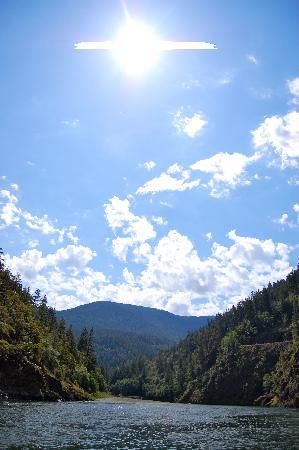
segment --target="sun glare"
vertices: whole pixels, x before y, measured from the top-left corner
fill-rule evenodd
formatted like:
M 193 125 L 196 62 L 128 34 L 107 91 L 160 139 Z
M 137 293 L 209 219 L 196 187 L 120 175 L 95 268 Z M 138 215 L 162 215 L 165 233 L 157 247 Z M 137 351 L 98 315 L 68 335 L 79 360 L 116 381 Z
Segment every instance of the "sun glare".
M 150 70 L 157 62 L 161 50 L 159 44 L 159 40 L 152 30 L 142 22 L 128 20 L 117 36 L 115 41 L 113 43 L 112 53 L 118 64 L 125 70 L 128 75 L 139 76 Z

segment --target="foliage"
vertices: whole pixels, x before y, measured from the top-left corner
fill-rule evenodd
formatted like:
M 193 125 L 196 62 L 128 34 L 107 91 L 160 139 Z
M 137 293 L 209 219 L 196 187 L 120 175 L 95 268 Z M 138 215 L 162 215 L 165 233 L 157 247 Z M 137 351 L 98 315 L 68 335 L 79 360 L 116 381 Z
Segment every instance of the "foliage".
M 190 334 L 175 347 L 168 351 L 164 351 L 151 360 L 143 359 L 125 365 L 114 371 L 111 381 L 111 389 L 115 394 L 136 395 L 151 399 L 174 401 L 189 401 L 196 402 L 252 404 L 256 397 L 265 393 L 280 392 L 282 378 L 286 384 L 291 377 L 294 392 L 299 370 L 294 368 L 294 360 L 298 359 L 299 309 L 299 269 L 291 272 L 285 279 L 269 285 L 265 288 L 254 293 L 248 298 L 224 313 L 220 314 L 205 327 Z M 288 349 L 293 345 L 292 350 Z
M 106 390 L 106 381 L 102 370 L 97 365 L 94 349 L 93 331 L 84 329 L 77 345 L 71 326 L 67 327 L 64 320 L 57 320 L 54 309 L 47 305 L 47 298 L 37 290 L 31 296 L 29 288 L 23 287 L 20 277 L 12 274 L 4 264 L 3 254 L 1 250 L 0 255 L 0 356 L 3 357 L 10 352 L 17 352 L 39 366 L 44 367 L 60 380 L 77 385 L 90 393 Z
M 98 361 L 108 370 L 119 366 L 141 355 L 152 357 L 159 353 L 159 351 L 169 348 L 186 336 L 188 332 L 199 328 L 207 324 L 210 317 L 190 317 L 178 316 L 165 311 L 138 306 L 104 301 L 90 303 L 67 310 L 57 312 L 57 317 L 65 320 L 67 324 L 72 325 L 74 332 L 78 337 L 83 328 L 93 329 L 95 344 L 95 350 Z

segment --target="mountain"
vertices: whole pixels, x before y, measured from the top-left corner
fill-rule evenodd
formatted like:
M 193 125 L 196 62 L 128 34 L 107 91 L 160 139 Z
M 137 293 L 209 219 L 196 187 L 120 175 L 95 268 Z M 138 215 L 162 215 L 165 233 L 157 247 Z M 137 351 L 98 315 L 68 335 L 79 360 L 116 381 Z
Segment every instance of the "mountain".
M 92 399 L 100 391 L 104 391 L 106 387 L 105 377 L 100 368 L 96 366 L 91 333 L 82 333 L 80 339 L 77 343 L 71 329 L 67 328 L 64 322 L 57 320 L 54 310 L 47 305 L 46 297 L 40 295 L 40 291 L 36 290 L 32 296 L 29 289 L 22 286 L 22 282 L 18 276 L 14 276 L 4 265 L 2 250 L 0 248 L 0 399 L 45 400 L 81 400 Z
M 247 299 L 239 303 L 223 314 L 218 314 L 214 320 L 198 331 L 191 333 L 176 346 L 168 351 L 163 351 L 151 359 L 140 358 L 114 371 L 111 380 L 111 391 L 115 394 L 132 395 L 155 400 L 215 404 L 248 405 L 279 405 L 299 407 L 299 267 L 283 280 L 270 284 L 265 288 L 254 293 Z
M 89 329 L 93 328 L 94 332 L 96 354 L 101 365 L 108 369 L 115 367 L 139 355 L 150 356 L 157 354 L 160 350 L 171 347 L 190 332 L 207 324 L 212 317 L 208 316 L 197 317 L 189 316 L 178 316 L 165 311 L 146 307 L 104 301 L 100 301 L 57 312 L 57 317 L 64 319 L 67 324 L 72 326 L 74 332 L 78 335 L 81 329 L 85 327 Z

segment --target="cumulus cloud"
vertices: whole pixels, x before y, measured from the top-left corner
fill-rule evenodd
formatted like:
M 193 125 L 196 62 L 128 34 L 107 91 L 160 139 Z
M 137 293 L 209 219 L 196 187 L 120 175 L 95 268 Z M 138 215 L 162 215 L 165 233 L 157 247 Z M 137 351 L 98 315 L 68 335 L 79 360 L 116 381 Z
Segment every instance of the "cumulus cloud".
M 135 283 L 131 288 L 131 295 L 134 299 L 142 293 L 141 298 L 146 298 L 147 305 L 168 309 L 174 312 L 194 314 L 215 313 L 218 309 L 222 310 L 249 294 L 253 290 L 268 284 L 269 280 L 275 280 L 285 276 L 290 271 L 289 258 L 290 247 L 282 243 L 275 243 L 271 239 L 261 240 L 251 237 L 241 237 L 233 230 L 227 234 L 232 243 L 227 247 L 214 242 L 212 246 L 212 254 L 207 258 L 201 258 L 189 238 L 172 229 L 167 235 L 162 238 L 152 250 L 145 269 L 141 273 L 139 277 L 135 277 Z M 147 297 L 151 293 L 151 304 Z
M 280 165 L 282 169 L 289 167 L 297 168 L 299 164 L 299 112 L 293 111 L 283 116 L 274 116 L 266 118 L 258 128 L 252 131 L 252 135 L 254 147 L 258 149 L 263 149 L 264 152 L 268 151 L 272 152 L 280 158 Z
M 201 171 L 212 176 L 205 186 L 209 189 L 212 196 L 215 197 L 222 197 L 229 194 L 230 190 L 235 188 L 240 185 L 246 185 L 250 184 L 246 171 L 247 166 L 257 161 L 261 157 L 257 152 L 252 156 L 247 156 L 240 153 L 226 153 L 220 152 L 207 159 L 200 160 L 190 166 L 193 171 Z
M 298 225 L 291 220 L 290 221 L 289 216 L 287 213 L 283 213 L 278 219 L 274 219 L 273 222 L 278 224 L 282 226 L 284 228 L 288 227 L 289 228 L 296 228 Z
M 3 189 L 4 190 L 0 190 L 0 230 L 7 227 L 14 225 L 15 227 L 19 223 L 21 210 L 17 206 L 18 200 L 16 196 L 7 190 Z
M 136 193 L 140 195 L 149 194 L 154 194 L 159 192 L 168 191 L 178 191 L 180 192 L 198 187 L 200 184 L 200 179 L 190 181 L 191 172 L 188 170 L 186 170 L 181 166 L 177 164 L 174 164 L 168 168 L 166 172 L 162 172 L 159 176 L 152 179 L 145 183 L 143 186 L 139 187 Z
M 151 160 L 152 161 L 146 161 L 143 165 L 144 168 L 149 171 L 153 169 L 155 166 L 156 168 L 156 162 L 155 162 Z
M 35 248 L 24 251 L 20 257 L 6 255 L 6 261 L 9 266 L 14 272 L 23 274 L 26 280 L 35 280 L 37 275 L 45 269 L 53 269 L 57 271 L 63 271 L 70 270 L 76 273 L 83 271 L 90 262 L 96 255 L 96 252 L 85 246 L 79 245 L 70 245 L 59 249 L 54 253 L 50 253 L 44 256 L 42 251 L 35 249 Z
M 282 243 L 276 243 L 270 239 L 263 240 L 252 237 L 239 236 L 233 229 L 228 234 L 231 243 L 226 246 L 213 241 L 210 256 L 202 258 L 188 237 L 183 235 L 176 230 L 171 230 L 152 247 L 146 242 L 134 247 L 132 256 L 145 265 L 139 274 L 134 274 L 125 267 L 123 271 L 123 282 L 113 283 L 101 272 L 95 271 L 89 266 L 97 254 L 87 246 L 70 245 L 59 249 L 55 253 L 45 254 L 36 249 L 27 250 L 19 256 L 6 256 L 6 263 L 16 273 L 20 273 L 25 282 L 29 282 L 32 288 L 38 287 L 47 294 L 51 304 L 60 309 L 92 301 L 108 299 L 115 301 L 136 304 L 164 309 L 181 314 L 212 314 L 225 309 L 247 295 L 253 290 L 268 284 L 269 280 L 276 280 L 282 278 L 290 271 L 289 258 L 291 247 Z
M 299 105 L 299 77 L 287 81 L 287 86 L 289 90 L 289 91 L 292 95 L 293 96 L 292 101 L 295 105 Z
M 292 206 L 292 211 L 289 213 L 283 213 L 278 219 L 274 219 L 273 222 L 279 224 L 283 229 L 288 228 L 294 229 L 299 227 L 299 203 L 297 203 Z M 294 216 L 296 217 L 292 217 L 292 215 Z
M 184 114 L 182 108 L 175 113 L 173 120 L 173 125 L 177 130 L 180 134 L 184 134 L 191 138 L 194 138 L 200 134 L 205 126 L 207 125 L 207 121 L 201 113 L 195 113 L 189 116 Z
M 126 260 L 128 250 L 132 247 L 137 247 L 149 240 L 156 237 L 156 233 L 152 224 L 146 217 L 136 215 L 130 211 L 131 205 L 129 199 L 121 199 L 114 195 L 104 206 L 105 217 L 111 229 L 116 233 L 121 232 L 124 236 L 117 236 L 112 242 L 113 254 L 121 260 Z
M 47 294 L 50 303 L 58 309 L 75 306 L 95 300 L 98 296 L 101 288 L 107 281 L 105 275 L 101 272 L 96 272 L 88 266 L 92 259 L 96 256 L 96 252 L 85 246 L 69 245 L 59 249 L 55 253 L 44 254 L 40 251 L 36 249 L 30 249 L 25 251 L 19 256 L 14 256 L 6 255 L 5 259 L 8 267 L 15 273 L 20 273 L 24 282 L 29 283 L 32 290 L 38 288 Z

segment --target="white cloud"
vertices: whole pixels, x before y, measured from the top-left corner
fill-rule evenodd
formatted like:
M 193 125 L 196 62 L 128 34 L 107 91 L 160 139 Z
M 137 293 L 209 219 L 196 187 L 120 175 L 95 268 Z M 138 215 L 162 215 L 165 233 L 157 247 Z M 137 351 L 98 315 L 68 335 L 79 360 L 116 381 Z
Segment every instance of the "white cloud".
M 290 270 L 288 255 L 291 248 L 281 243 L 274 243 L 271 239 L 265 240 L 260 240 L 256 238 L 238 236 L 235 231 L 228 232 L 228 236 L 232 244 L 226 247 L 215 242 L 213 243 L 211 256 L 205 259 L 201 259 L 190 240 L 173 229 L 157 243 L 148 260 L 147 267 L 136 281 L 137 286 L 144 292 L 151 290 L 152 299 L 156 297 L 156 307 L 165 307 L 170 310 L 177 312 L 181 309 L 189 313 L 207 312 L 212 313 L 219 309 L 223 310 L 228 306 L 246 296 L 253 290 L 268 284 L 269 280 L 276 280 L 285 276 Z M 180 306 L 176 303 L 179 297 L 182 302 Z M 198 306 L 193 302 L 200 299 Z M 170 306 L 174 302 L 176 306 Z
M 63 238 L 63 232 L 60 232 L 60 230 L 57 230 L 49 218 L 47 214 L 46 214 L 41 217 L 35 216 L 30 213 L 31 212 L 25 211 L 21 213 L 21 214 L 26 223 L 27 227 L 33 230 L 37 230 L 41 232 L 42 234 L 46 235 L 50 235 L 54 234 L 58 231 L 59 236 L 58 241 L 58 242 L 62 242 Z
M 69 128 L 78 128 L 78 127 L 80 123 L 79 119 L 72 119 L 70 120 L 63 120 L 61 123 L 65 126 Z
M 149 171 L 153 169 L 155 166 L 156 168 L 156 162 L 155 162 L 151 160 L 152 161 L 146 161 L 143 165 L 144 168 Z
M 33 249 L 39 246 L 39 241 L 37 240 L 29 240 L 28 245 L 29 249 Z
M 0 230 L 12 226 L 22 229 L 22 227 L 26 227 L 32 231 L 36 231 L 44 235 L 52 236 L 50 243 L 54 245 L 58 243 L 62 243 L 66 237 L 74 243 L 78 243 L 78 237 L 75 236 L 76 226 L 72 225 L 68 227 L 62 228 L 57 227 L 47 214 L 45 214 L 41 217 L 33 215 L 31 212 L 24 210 L 18 206 L 18 200 L 16 192 L 20 189 L 17 184 L 10 184 L 15 193 L 5 189 L 0 190 Z
M 159 216 L 152 216 L 152 221 L 158 225 L 166 225 L 168 224 L 167 219 L 166 221 L 163 217 Z
M 160 201 L 160 205 L 165 207 L 168 208 L 173 208 L 173 205 L 171 203 L 163 201 Z
M 289 221 L 289 216 L 287 213 L 283 213 L 278 219 L 274 219 L 274 221 L 273 222 L 278 224 L 282 226 L 284 229 L 285 227 L 292 228 L 296 228 L 297 226 L 297 224 L 296 224 L 290 220 Z
M 127 254 L 129 248 L 139 246 L 147 241 L 156 237 L 156 233 L 152 224 L 143 216 L 134 215 L 130 210 L 131 205 L 128 199 L 121 199 L 115 196 L 104 205 L 105 216 L 109 226 L 115 233 L 120 231 L 124 236 L 117 236 L 112 242 L 113 254 L 121 260 L 126 260 Z
M 299 77 L 287 81 L 287 86 L 289 90 L 289 91 L 293 96 L 292 101 L 295 105 L 299 105 Z
M 293 205 L 293 210 L 296 214 L 297 212 L 297 222 L 299 225 L 299 203 L 297 203 Z
M 0 190 L 0 230 L 7 227 L 12 226 L 17 226 L 20 220 L 20 214 L 21 210 L 16 206 L 18 201 L 17 197 L 8 190 Z
M 278 219 L 274 219 L 273 222 L 278 224 L 282 226 L 284 228 L 289 228 L 293 229 L 299 227 L 299 203 L 297 203 L 293 205 L 291 214 L 297 213 L 296 214 L 296 218 L 292 219 L 289 214 L 285 213 L 282 214 Z
M 190 177 L 191 173 L 189 170 L 185 170 L 177 164 L 174 164 L 168 168 L 166 172 L 162 172 L 159 176 L 152 179 L 145 183 L 143 186 L 139 187 L 136 193 L 140 195 L 149 194 L 149 193 L 154 194 L 159 192 L 168 191 L 178 191 L 180 192 L 198 187 L 200 184 L 200 179 L 190 181 Z
M 207 234 L 205 235 L 207 240 L 209 241 L 213 240 L 213 236 L 211 232 L 207 232 L 209 233 L 205 233 Z
M 226 153 L 220 152 L 209 158 L 198 161 L 190 166 L 191 169 L 195 171 L 200 171 L 204 173 L 211 174 L 211 177 L 206 186 L 206 187 L 210 189 L 211 195 L 215 197 L 222 197 L 228 194 L 231 189 L 235 189 L 239 185 L 246 185 L 250 184 L 250 181 L 246 175 L 246 170 L 247 166 L 257 161 L 261 156 L 257 153 L 250 157 L 240 153 Z
M 259 63 L 258 59 L 254 56 L 256 55 L 251 54 L 247 54 L 246 56 L 249 62 L 253 63 L 254 65 L 258 65 Z
M 234 230 L 228 233 L 231 244 L 226 246 L 213 242 L 210 256 L 202 259 L 189 238 L 172 229 L 167 235 L 161 238 L 152 249 L 146 242 L 134 248 L 133 257 L 139 254 L 140 260 L 145 266 L 138 276 L 126 269 L 123 270 L 123 282 L 114 284 L 109 281 L 102 272 L 96 272 L 89 266 L 96 254 L 90 247 L 70 245 L 47 255 L 35 249 L 27 250 L 19 256 L 6 256 L 6 262 L 14 273 L 19 272 L 25 282 L 29 282 L 32 289 L 39 288 L 48 295 L 51 304 L 60 309 L 97 300 L 110 300 L 159 308 L 182 314 L 212 314 L 224 310 L 249 294 L 253 290 L 267 285 L 270 280 L 274 281 L 283 277 L 290 271 L 289 254 L 291 247 L 282 243 L 275 243 L 271 239 L 263 240 L 251 237 L 240 237 Z
M 234 71 L 225 71 L 222 76 L 218 79 L 217 84 L 221 86 L 225 86 L 229 84 L 231 84 L 235 77 L 235 75 Z
M 112 240 L 112 249 L 114 256 L 115 256 L 121 261 L 126 261 L 127 257 L 128 250 L 134 245 L 134 241 L 133 238 L 129 237 L 118 237 Z
M 288 180 L 288 184 L 290 185 L 299 186 L 299 178 L 293 177 L 292 177 Z
M 261 125 L 256 129 L 252 131 L 253 143 L 255 148 L 272 151 L 279 156 L 281 168 L 292 167 L 297 168 L 299 164 L 299 112 L 294 111 L 282 116 L 273 116 L 265 119 Z
M 105 217 L 107 221 L 110 228 L 114 231 L 118 228 L 123 227 L 125 223 L 130 221 L 134 218 L 134 214 L 130 212 L 130 203 L 128 199 L 124 199 L 122 200 L 115 195 L 108 203 L 104 205 Z
M 89 248 L 84 246 L 78 246 L 70 245 L 59 249 L 54 253 L 44 255 L 41 251 L 34 249 L 24 251 L 20 256 L 14 256 L 6 255 L 6 265 L 15 273 L 20 273 L 25 283 L 30 283 L 31 291 L 38 288 L 43 292 L 47 294 L 50 304 L 59 309 L 76 306 L 80 304 L 87 303 L 98 299 L 102 288 L 107 282 L 105 275 L 101 272 L 97 272 L 87 266 L 97 254 Z
M 123 271 L 123 277 L 125 281 L 128 285 L 134 285 L 135 283 L 135 278 L 133 273 L 131 272 L 126 268 Z
M 184 110 L 180 109 L 175 113 L 173 121 L 173 125 L 179 133 L 184 134 L 191 138 L 194 138 L 199 135 L 208 122 L 201 113 L 195 113 L 190 116 L 184 115 L 183 111 Z
M 34 248 L 29 250 L 24 251 L 20 257 L 12 256 L 6 256 L 7 263 L 14 272 L 23 274 L 26 280 L 35 280 L 38 274 L 44 270 L 48 269 L 65 272 L 70 270 L 75 274 L 82 272 L 96 255 L 96 252 L 93 251 L 88 247 L 80 245 L 77 246 L 73 245 L 69 245 L 59 249 L 54 253 L 50 253 L 43 257 L 43 252 Z
M 284 213 L 285 214 L 282 214 L 278 221 L 279 223 L 283 225 L 287 223 L 288 221 L 288 214 Z
M 96 255 L 96 252 L 91 250 L 90 248 L 82 245 L 70 245 L 59 249 L 53 254 L 48 255 L 46 260 L 48 264 L 55 267 L 59 267 L 71 269 L 75 271 L 82 271 Z
M 177 191 L 181 192 L 187 190 L 193 189 L 200 186 L 209 189 L 212 196 L 218 198 L 229 195 L 230 191 L 240 185 L 248 185 L 252 182 L 246 170 L 248 166 L 256 162 L 261 158 L 261 154 L 257 152 L 250 156 L 239 153 L 226 153 L 220 152 L 209 158 L 197 161 L 190 166 L 191 170 L 187 170 L 176 163 L 169 167 L 166 171 L 161 173 L 158 177 L 153 178 L 137 189 L 136 193 L 140 195 L 151 194 L 155 194 L 159 192 L 170 191 Z M 211 177 L 206 184 L 199 179 L 191 180 L 192 171 L 199 171 L 211 175 Z

